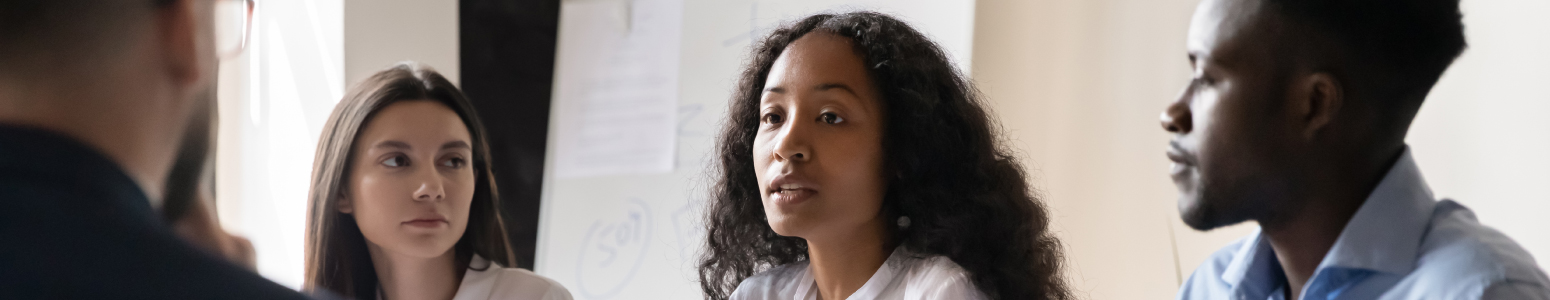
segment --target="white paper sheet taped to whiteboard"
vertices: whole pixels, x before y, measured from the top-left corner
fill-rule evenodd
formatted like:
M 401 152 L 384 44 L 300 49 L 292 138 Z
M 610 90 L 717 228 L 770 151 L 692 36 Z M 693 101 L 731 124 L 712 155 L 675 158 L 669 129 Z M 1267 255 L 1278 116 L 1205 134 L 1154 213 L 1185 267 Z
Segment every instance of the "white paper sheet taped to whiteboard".
M 561 38 L 562 49 L 568 50 L 558 54 L 555 103 L 559 108 L 556 117 L 558 122 L 555 176 L 562 179 L 629 174 L 656 174 L 672 172 L 676 150 L 679 50 L 682 19 L 681 0 L 653 0 L 617 1 L 602 0 L 567 2 L 561 26 L 579 34 Z

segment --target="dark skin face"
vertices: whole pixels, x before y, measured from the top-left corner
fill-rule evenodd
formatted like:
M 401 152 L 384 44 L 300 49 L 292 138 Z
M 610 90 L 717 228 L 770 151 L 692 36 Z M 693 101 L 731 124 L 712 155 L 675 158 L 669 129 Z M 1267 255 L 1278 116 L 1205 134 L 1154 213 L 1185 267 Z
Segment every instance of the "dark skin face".
M 1268 45 L 1273 44 L 1270 26 L 1252 16 L 1256 5 L 1247 1 L 1204 1 L 1192 22 L 1187 45 L 1194 76 L 1179 98 L 1168 107 L 1161 116 L 1162 126 L 1174 136 L 1167 155 L 1174 162 L 1171 175 L 1181 194 L 1178 205 L 1185 223 L 1201 231 L 1268 216 L 1268 212 L 1287 204 L 1283 196 L 1289 184 L 1284 173 L 1292 167 L 1292 149 L 1300 148 L 1294 117 L 1286 116 L 1284 76 L 1279 74 L 1283 68 Z
M 1200 4 L 1193 19 L 1187 44 L 1194 77 L 1179 99 L 1167 107 L 1161 118 L 1162 126 L 1174 136 L 1167 154 L 1175 163 L 1171 175 L 1181 194 L 1178 207 L 1183 220 L 1194 229 L 1206 230 L 1250 220 L 1258 221 L 1286 276 L 1288 298 L 1295 299 L 1350 220 L 1404 148 L 1403 139 L 1409 118 L 1380 118 L 1398 111 L 1381 105 L 1379 99 L 1357 97 L 1331 73 L 1331 65 L 1347 70 L 1363 68 L 1361 61 L 1343 61 L 1326 38 L 1271 11 L 1264 10 L 1259 0 L 1205 0 Z
M 826 33 L 813 33 L 794 41 L 775 62 L 769 75 L 760 105 L 761 126 L 754 140 L 754 161 L 767 217 L 775 233 L 809 239 L 822 239 L 845 236 L 859 228 L 870 228 L 883 221 L 880 213 L 887 182 L 883 175 L 883 119 L 881 103 L 861 61 L 846 38 Z
M 824 32 L 813 32 L 791 43 L 773 64 L 760 100 L 760 127 L 754 139 L 753 156 L 765 214 L 770 226 L 778 235 L 801 237 L 808 242 L 811 268 L 821 299 L 845 299 L 861 287 L 884 262 L 892 248 L 888 224 L 881 210 L 888 181 L 884 175 L 884 126 L 886 118 L 879 92 L 869 78 L 863 62 L 848 38 Z

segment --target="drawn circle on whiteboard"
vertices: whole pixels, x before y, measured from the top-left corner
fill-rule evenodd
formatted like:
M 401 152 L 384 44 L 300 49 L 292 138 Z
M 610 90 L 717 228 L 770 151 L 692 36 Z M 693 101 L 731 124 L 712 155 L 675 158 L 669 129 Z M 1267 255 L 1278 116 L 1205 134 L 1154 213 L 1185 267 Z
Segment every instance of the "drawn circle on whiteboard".
M 579 289 L 587 299 L 605 299 L 616 295 L 628 285 L 643 262 L 652 234 L 652 219 L 649 206 L 645 202 L 631 197 L 616 214 L 600 216 L 589 228 L 580 248 L 577 271 Z

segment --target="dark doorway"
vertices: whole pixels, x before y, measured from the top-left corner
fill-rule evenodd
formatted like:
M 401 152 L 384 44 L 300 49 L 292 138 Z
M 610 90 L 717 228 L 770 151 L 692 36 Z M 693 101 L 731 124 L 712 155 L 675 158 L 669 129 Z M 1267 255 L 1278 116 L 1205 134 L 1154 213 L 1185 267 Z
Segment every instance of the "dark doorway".
M 504 210 L 513 250 L 517 257 L 517 267 L 532 269 L 534 260 L 550 105 L 560 4 L 560 0 L 460 0 L 460 46 L 462 87 L 477 110 L 488 132 L 495 175 Z

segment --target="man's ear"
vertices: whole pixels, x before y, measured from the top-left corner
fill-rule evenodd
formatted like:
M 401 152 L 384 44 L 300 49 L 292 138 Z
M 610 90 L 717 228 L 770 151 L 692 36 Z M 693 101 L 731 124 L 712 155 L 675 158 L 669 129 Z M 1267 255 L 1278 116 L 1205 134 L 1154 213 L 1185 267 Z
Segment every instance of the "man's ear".
M 176 83 L 185 86 L 191 85 L 201 79 L 200 61 L 202 58 L 199 45 L 201 33 L 199 15 L 196 11 L 199 1 L 183 0 L 175 0 L 172 4 L 156 9 L 156 21 L 162 57 L 166 64 L 167 70 Z
M 351 198 L 344 192 L 340 192 L 337 199 L 335 203 L 335 207 L 338 212 L 345 214 L 353 214 L 353 202 Z
M 1305 76 L 1293 83 L 1290 91 L 1292 112 L 1301 125 L 1301 133 L 1304 138 L 1309 139 L 1317 138 L 1319 134 L 1333 122 L 1343 107 L 1344 97 L 1343 86 L 1329 73 L 1320 72 Z

